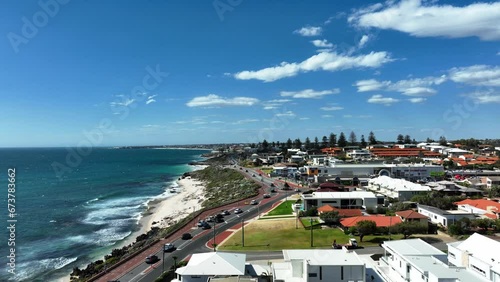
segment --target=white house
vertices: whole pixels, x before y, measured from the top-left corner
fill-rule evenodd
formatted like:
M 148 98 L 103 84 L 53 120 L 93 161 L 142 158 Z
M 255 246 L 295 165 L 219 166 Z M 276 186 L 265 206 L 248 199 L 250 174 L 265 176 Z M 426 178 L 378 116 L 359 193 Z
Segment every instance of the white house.
M 338 250 L 329 249 L 305 250 L 283 250 L 284 262 L 277 263 L 273 263 L 272 267 L 273 277 L 273 281 L 278 282 L 308 282 L 331 281 L 348 282 L 346 281 L 359 282 L 365 282 L 366 270 L 366 266 L 356 253 L 344 249 Z
M 451 243 L 448 243 L 448 260 L 450 264 L 459 267 L 464 267 L 491 281 L 498 282 L 500 281 L 500 241 L 497 241 L 476 233 L 475 233 L 464 241 L 460 241 Z
M 186 266 L 178 268 L 175 272 L 178 277 L 171 282 L 206 282 L 209 278 L 219 276 L 234 276 L 236 277 L 245 275 L 246 261 L 246 254 L 218 252 L 209 252 L 207 253 L 203 253 L 193 254 Z
M 451 224 L 452 224 L 461 219 L 464 218 L 474 219 L 476 216 L 473 214 L 458 210 L 453 210 L 445 211 L 435 207 L 423 205 L 418 204 L 418 212 L 423 215 L 427 216 L 431 222 L 441 225 L 447 228 Z
M 380 258 L 378 269 L 386 281 L 397 282 L 417 281 L 432 282 L 484 282 L 489 281 L 466 268 L 462 267 L 450 266 L 447 263 L 447 255 L 438 249 L 420 239 L 408 239 L 404 240 L 386 241 L 381 245 L 384 249 L 384 255 Z
M 302 194 L 301 197 L 303 205 L 303 209 L 306 210 L 313 206 L 320 207 L 327 204 L 337 208 L 354 208 L 375 209 L 378 204 L 384 204 L 384 199 L 383 195 L 376 195 L 372 192 L 358 191 L 354 191 L 352 192 L 314 192 L 310 194 Z
M 386 176 L 379 176 L 379 177 L 368 180 L 368 185 L 366 188 L 370 190 L 375 192 L 380 193 L 394 199 L 398 199 L 400 201 L 408 201 L 414 196 L 419 194 L 426 193 L 431 191 L 430 187 L 411 182 L 403 179 L 396 179 Z

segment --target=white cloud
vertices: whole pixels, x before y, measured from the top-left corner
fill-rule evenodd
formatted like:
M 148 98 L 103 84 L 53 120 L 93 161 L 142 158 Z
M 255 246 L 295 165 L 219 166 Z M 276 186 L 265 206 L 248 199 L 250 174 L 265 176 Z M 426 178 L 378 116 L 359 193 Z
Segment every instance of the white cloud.
M 153 99 L 157 96 L 156 94 L 154 95 L 147 96 L 149 97 L 147 98 L 148 100 Z
M 412 87 L 404 89 L 403 88 L 402 93 L 403 95 L 412 96 L 430 96 L 436 94 L 437 91 L 433 89 L 424 87 Z
M 336 88 L 335 89 L 319 91 L 316 91 L 312 89 L 307 89 L 300 91 L 284 91 L 280 92 L 280 95 L 284 97 L 301 98 L 320 98 L 326 95 L 339 94 L 340 90 Z
M 343 115 L 344 118 L 351 118 L 354 116 L 350 115 Z
M 355 12 L 348 18 L 348 21 L 360 27 L 373 27 L 383 29 L 390 29 L 404 32 L 417 37 L 436 37 L 459 38 L 475 36 L 483 40 L 500 40 L 500 27 L 498 23 L 500 22 L 500 2 L 490 3 L 475 3 L 462 7 L 447 5 L 434 5 L 435 1 L 408 0 L 404 0 L 399 2 L 393 1 L 387 1 L 385 5 L 379 4 L 374 5 Z
M 453 68 L 449 70 L 451 81 L 472 85 L 481 86 L 491 86 L 496 87 L 500 86 L 500 66 L 474 65 L 469 67 Z
M 288 99 L 273 99 L 275 100 L 271 100 L 263 102 L 263 109 L 265 110 L 269 110 L 276 109 L 283 105 L 283 104 L 292 101 Z
M 367 35 L 363 35 L 360 40 L 358 46 L 360 48 L 364 47 L 364 46 L 370 39 L 371 38 Z
M 148 104 L 156 102 L 156 100 L 154 99 L 148 99 L 146 102 L 146 104 Z
M 186 105 L 189 107 L 212 107 L 233 106 L 252 106 L 258 103 L 260 101 L 256 98 L 244 97 L 226 98 L 213 94 L 208 94 L 210 95 L 196 97 L 189 101 Z
M 331 118 L 335 117 L 332 115 L 326 114 L 321 116 L 323 118 Z
M 399 100 L 394 98 L 386 97 L 381 96 L 383 95 L 378 94 L 373 96 L 367 100 L 368 103 L 381 104 L 388 106 L 392 105 L 394 103 L 399 102 Z
M 355 68 L 376 68 L 386 63 L 393 61 L 388 53 L 383 51 L 381 52 L 371 52 L 367 54 L 355 56 L 345 55 L 339 54 L 335 52 L 322 52 L 312 56 L 299 63 L 294 63 L 282 62 L 279 66 L 270 67 L 255 71 L 247 71 L 247 70 L 239 72 L 234 75 L 235 79 L 246 80 L 255 79 L 264 81 L 265 82 L 270 82 L 284 78 L 295 76 L 300 73 L 323 70 L 324 71 L 336 71 Z
M 252 123 L 260 121 L 257 119 L 242 119 L 244 120 L 239 120 L 233 123 L 234 124 L 239 124 Z
M 297 115 L 291 111 L 287 111 L 283 113 L 278 113 L 274 116 L 281 117 L 294 117 Z
M 316 47 L 321 48 L 332 48 L 334 45 L 331 43 L 330 43 L 325 39 L 321 40 L 314 40 L 310 42 Z
M 322 29 L 321 27 L 307 26 L 305 27 L 301 27 L 303 28 L 294 31 L 294 33 L 300 34 L 302 36 L 317 36 L 321 35 L 322 31 Z
M 419 97 L 417 98 L 413 98 L 407 99 L 412 103 L 421 103 L 427 100 L 426 98 Z
M 135 102 L 135 99 L 126 98 L 125 99 L 123 95 L 118 95 L 116 96 L 122 98 L 122 101 L 118 102 L 115 101 L 110 103 L 110 106 L 114 107 L 117 106 L 125 106 L 125 107 L 129 106 Z
M 470 97 L 475 103 L 479 104 L 483 104 L 500 103 L 500 92 L 490 89 L 491 90 L 479 91 L 464 95 L 465 96 Z
M 343 107 L 337 106 L 333 106 L 329 107 L 321 107 L 320 109 L 324 111 L 335 111 L 344 109 Z
M 303 117 L 299 118 L 299 120 L 308 120 L 311 118 L 307 117 Z
M 404 95 L 411 96 L 429 96 L 433 95 L 438 92 L 429 86 L 440 85 L 448 79 L 445 75 L 440 77 L 431 77 L 417 78 L 405 80 L 401 80 L 393 83 L 392 81 L 378 81 L 374 79 L 364 80 L 357 81 L 354 85 L 358 88 L 357 91 L 360 92 L 366 92 L 380 90 L 388 91 L 399 92 Z

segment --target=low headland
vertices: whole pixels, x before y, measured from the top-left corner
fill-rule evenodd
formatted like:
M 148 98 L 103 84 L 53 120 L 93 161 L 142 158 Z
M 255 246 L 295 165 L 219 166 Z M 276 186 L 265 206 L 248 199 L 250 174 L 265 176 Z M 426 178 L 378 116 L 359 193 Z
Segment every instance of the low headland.
M 246 178 L 239 172 L 223 166 L 230 163 L 229 157 L 225 155 L 216 155 L 202 162 L 194 162 L 189 164 L 198 166 L 198 170 L 184 173 L 177 181 L 178 187 L 170 188 L 174 195 L 166 198 L 149 202 L 148 207 L 140 221 L 140 230 L 131 236 L 104 258 L 90 263 L 83 269 L 75 267 L 70 276 L 70 281 L 80 282 L 87 281 L 104 271 L 125 260 L 139 253 L 161 239 L 169 236 L 183 227 L 203 211 L 239 201 L 257 195 L 260 185 L 251 180 Z

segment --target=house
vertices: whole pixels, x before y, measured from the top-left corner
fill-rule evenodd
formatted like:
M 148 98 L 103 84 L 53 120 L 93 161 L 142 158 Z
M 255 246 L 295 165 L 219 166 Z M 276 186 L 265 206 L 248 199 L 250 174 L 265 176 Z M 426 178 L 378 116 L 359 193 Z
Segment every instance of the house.
M 495 201 L 483 199 L 466 199 L 461 201 L 453 203 L 458 207 L 459 210 L 473 214 L 480 215 L 493 219 L 499 218 L 500 212 L 500 203 Z
M 474 214 L 458 210 L 453 210 L 445 211 L 440 209 L 436 207 L 428 206 L 419 204 L 417 208 L 418 212 L 423 215 L 427 216 L 432 223 L 438 224 L 442 226 L 447 228 L 451 224 L 456 222 L 463 218 L 473 219 L 477 217 Z
M 400 217 L 403 222 L 414 222 L 427 223 L 429 219 L 428 217 L 415 211 L 411 210 L 407 210 L 403 211 L 399 211 L 395 213 L 396 215 Z
M 372 215 L 368 216 L 361 216 L 345 218 L 340 220 L 340 224 L 344 227 L 346 228 L 356 226 L 357 223 L 361 221 L 373 221 L 375 222 L 377 227 L 388 227 L 393 226 L 402 222 L 401 218 L 397 216 L 391 216 L 375 215 Z
M 178 268 L 175 272 L 178 277 L 171 282 L 206 282 L 210 277 L 223 276 L 234 276 L 236 277 L 245 275 L 246 263 L 246 254 L 218 252 L 208 252 L 206 253 L 201 253 L 193 254 L 186 266 Z
M 299 282 L 334 281 L 342 281 L 365 282 L 366 271 L 366 267 L 364 263 L 355 252 L 351 252 L 344 248 L 339 250 L 324 250 L 320 249 L 312 250 L 283 250 L 284 262 L 274 263 L 272 265 L 273 281 L 278 282 Z
M 385 241 L 382 245 L 385 254 L 380 258 L 379 263 L 378 270 L 386 281 L 397 282 L 417 281 L 432 282 L 483 282 L 490 281 L 463 267 L 449 266 L 447 263 L 447 255 L 438 249 L 420 239 L 407 239 L 405 240 Z
M 395 179 L 388 176 L 379 176 L 368 181 L 368 185 L 365 187 L 368 189 L 387 196 L 390 198 L 396 199 L 400 201 L 408 201 L 414 196 L 419 194 L 423 194 L 427 193 L 431 191 L 430 187 L 411 182 L 403 179 Z
M 485 178 L 486 186 L 489 190 L 490 188 L 491 190 L 492 186 L 496 186 L 500 187 L 500 178 L 499 176 L 493 177 L 495 176 L 489 176 Z
M 330 205 L 323 205 L 317 209 L 319 215 L 320 215 L 325 212 L 337 211 L 340 217 L 351 217 L 362 216 L 362 211 L 359 209 L 342 209 L 336 208 Z
M 374 209 L 380 204 L 384 204 L 384 197 L 381 195 L 376 195 L 372 192 L 358 191 L 354 191 L 352 192 L 314 192 L 310 194 L 301 194 L 301 198 L 303 205 L 302 209 L 307 210 L 314 206 L 315 207 L 320 207 L 326 204 L 330 205 L 337 208 L 368 209 Z
M 450 265 L 466 268 L 485 278 L 489 281 L 500 281 L 500 241 L 495 240 L 474 232 L 470 237 L 463 241 L 448 243 L 448 261 Z
M 483 192 L 480 190 L 459 185 L 451 181 L 447 181 L 443 180 L 444 181 L 432 182 L 427 183 L 427 187 L 428 185 L 432 190 L 437 191 L 443 194 L 450 195 L 459 195 L 463 194 L 467 196 L 481 196 Z

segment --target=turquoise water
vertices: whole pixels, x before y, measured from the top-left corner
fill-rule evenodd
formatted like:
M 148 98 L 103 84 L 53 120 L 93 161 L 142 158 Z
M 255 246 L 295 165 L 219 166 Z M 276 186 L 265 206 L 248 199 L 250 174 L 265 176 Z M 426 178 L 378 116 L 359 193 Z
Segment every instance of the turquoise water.
M 76 266 L 81 266 L 95 259 L 131 234 L 139 229 L 138 221 L 149 200 L 162 196 L 166 189 L 183 173 L 193 169 L 186 163 L 201 159 L 200 155 L 207 151 L 199 150 L 140 149 L 117 149 L 95 148 L 78 162 L 73 159 L 66 160 L 71 149 L 59 148 L 34 148 L 32 149 L 0 149 L 0 187 L 3 186 L 1 215 L 7 227 L 8 212 L 7 207 L 7 172 L 9 168 L 16 168 L 16 177 L 15 206 L 17 217 L 15 236 L 16 266 L 15 275 L 8 273 L 8 266 L 0 269 L 0 281 L 50 281 L 67 274 Z M 9 231 L 5 228 L 0 241 L 5 245 L 1 247 L 0 262 L 4 267 L 8 262 L 7 257 L 10 253 L 8 243 Z

